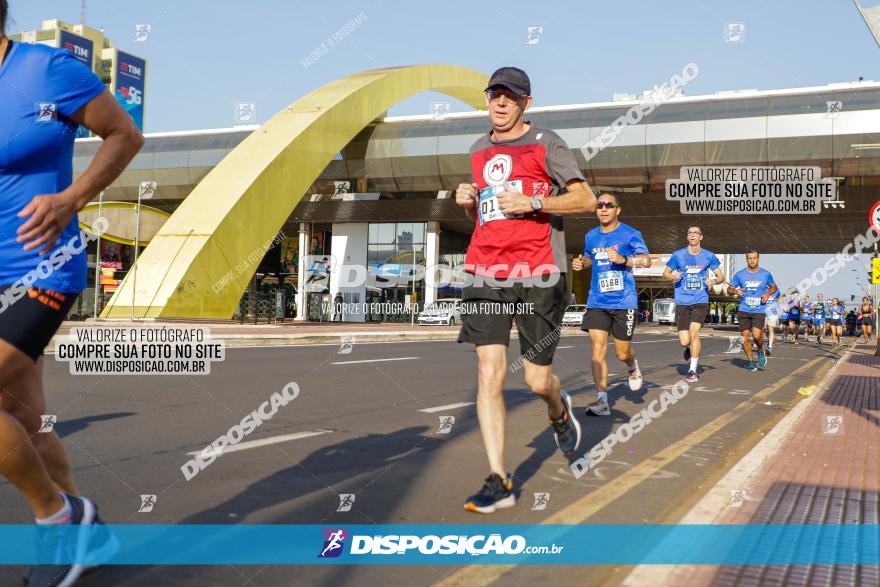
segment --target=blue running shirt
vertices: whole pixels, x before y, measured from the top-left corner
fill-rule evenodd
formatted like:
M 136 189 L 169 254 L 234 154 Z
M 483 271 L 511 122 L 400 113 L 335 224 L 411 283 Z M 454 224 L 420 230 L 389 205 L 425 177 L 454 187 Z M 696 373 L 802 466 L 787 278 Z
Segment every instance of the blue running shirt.
M 755 272 L 751 272 L 746 268 L 736 273 L 734 277 L 730 282 L 730 286 L 742 288 L 744 292 L 742 295 L 738 311 L 741 312 L 764 314 L 766 310 L 766 304 L 761 303 L 761 298 L 767 291 L 770 285 L 774 283 L 774 279 L 770 273 L 764 269 L 760 268 Z
M 52 251 L 42 256 L 37 248 L 24 252 L 24 243 L 16 243 L 17 229 L 29 219 L 16 216 L 35 196 L 60 193 L 72 184 L 72 156 L 77 125 L 67 119 L 106 89 L 95 74 L 66 50 L 15 42 L 9 54 L 0 67 L 0 285 L 11 285 L 31 271 L 79 234 L 76 214 L 60 235 Z M 84 289 L 86 284 L 86 254 L 84 249 L 47 276 L 41 275 L 32 285 L 64 293 L 75 293 Z M 76 249 L 83 246 L 78 237 L 74 242 Z
M 590 257 L 592 264 L 591 286 L 587 304 L 588 308 L 619 309 L 638 308 L 638 300 L 632 268 L 625 265 L 615 264 L 608 259 L 608 254 L 603 249 L 611 248 L 627 258 L 648 253 L 648 249 L 640 232 L 621 222 L 616 229 L 606 233 L 597 227 L 589 231 L 585 237 L 584 255 Z
M 720 266 L 720 261 L 714 253 L 704 248 L 696 255 L 689 253 L 686 247 L 674 252 L 666 264 L 670 269 L 680 271 L 683 275 L 675 284 L 674 298 L 676 305 L 684 305 L 705 304 L 709 302 L 708 287 L 705 283 L 705 279 L 708 275 L 707 271 L 712 271 L 714 276 L 714 270 Z

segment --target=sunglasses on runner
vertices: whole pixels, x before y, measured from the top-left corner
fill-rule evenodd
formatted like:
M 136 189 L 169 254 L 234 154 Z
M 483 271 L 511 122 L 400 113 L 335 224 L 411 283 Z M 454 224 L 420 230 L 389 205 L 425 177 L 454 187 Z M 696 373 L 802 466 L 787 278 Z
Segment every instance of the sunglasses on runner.
M 619 204 L 609 201 L 598 201 L 596 205 L 598 210 L 599 209 L 605 209 L 618 208 Z
M 505 87 L 500 87 L 498 88 L 493 88 L 485 91 L 489 101 L 497 101 L 504 95 L 509 101 L 516 102 L 527 97 L 527 96 L 520 95 Z

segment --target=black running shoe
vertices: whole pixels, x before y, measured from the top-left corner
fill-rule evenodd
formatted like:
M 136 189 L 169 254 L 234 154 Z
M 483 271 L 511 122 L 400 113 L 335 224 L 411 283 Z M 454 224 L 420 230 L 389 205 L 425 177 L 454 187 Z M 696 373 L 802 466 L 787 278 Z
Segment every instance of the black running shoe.
M 493 513 L 496 509 L 512 507 L 515 503 L 515 496 L 512 491 L 513 483 L 509 473 L 505 480 L 493 472 L 486 480 L 480 491 L 466 500 L 464 507 L 465 509 L 473 512 L 486 514 Z
M 70 539 L 74 534 L 64 534 L 66 540 L 62 540 L 61 532 L 48 532 L 41 535 L 38 547 L 41 553 L 51 553 L 57 564 L 32 566 L 25 579 L 30 587 L 68 587 L 74 584 L 83 573 L 109 560 L 119 549 L 119 542 L 106 528 L 98 515 L 96 505 L 89 498 L 64 494 L 71 508 L 71 517 L 70 524 L 80 527 L 74 539 Z M 65 561 L 65 558 L 75 558 L 76 564 Z
M 558 447 L 566 456 L 577 450 L 581 439 L 581 429 L 579 424 L 576 419 L 572 415 L 572 404 L 570 396 L 565 392 L 561 390 L 560 394 L 563 406 L 563 414 L 557 419 L 551 419 L 550 423 L 554 431 L 555 439 Z

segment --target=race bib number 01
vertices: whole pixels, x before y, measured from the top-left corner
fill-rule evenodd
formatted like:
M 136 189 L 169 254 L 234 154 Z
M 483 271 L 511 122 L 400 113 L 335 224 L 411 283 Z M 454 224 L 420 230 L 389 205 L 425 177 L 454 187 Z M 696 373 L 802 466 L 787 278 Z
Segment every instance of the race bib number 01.
M 623 274 L 619 271 L 607 271 L 599 274 L 599 288 L 601 293 L 619 291 L 623 291 Z
M 491 185 L 479 191 L 479 210 L 480 224 L 483 225 L 489 222 L 512 218 L 520 218 L 523 216 L 519 214 L 506 215 L 501 211 L 497 196 L 497 194 L 505 191 L 505 185 Z M 507 186 L 515 191 L 522 192 L 522 183 L 520 180 L 508 181 Z
M 760 297 L 753 296 L 749 296 L 745 298 L 745 303 L 747 307 L 751 308 L 755 308 L 760 307 L 761 303 Z

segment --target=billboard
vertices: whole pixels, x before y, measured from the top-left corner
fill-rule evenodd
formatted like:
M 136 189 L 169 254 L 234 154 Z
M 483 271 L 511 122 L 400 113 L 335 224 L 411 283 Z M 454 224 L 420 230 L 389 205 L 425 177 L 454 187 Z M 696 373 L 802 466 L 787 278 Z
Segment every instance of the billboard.
M 113 76 L 114 94 L 124 109 L 133 119 L 139 129 L 143 132 L 146 65 L 145 60 L 117 50 L 117 57 Z
M 64 30 L 59 30 L 59 47 L 66 49 L 72 53 L 76 58 L 87 66 L 92 70 L 93 58 L 93 41 L 79 36 Z
M 59 47 L 67 50 L 74 55 L 75 58 L 80 61 L 90 69 L 88 70 L 93 70 L 93 53 L 94 47 L 92 41 L 88 39 L 64 30 L 59 30 L 59 34 L 58 41 Z M 78 126 L 76 132 L 75 138 L 81 138 L 89 136 L 89 131 L 82 126 Z

